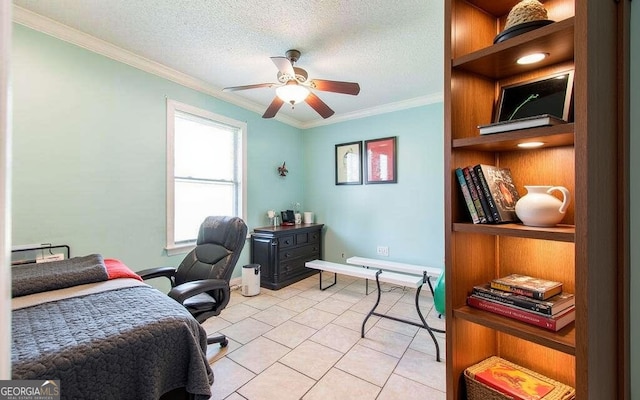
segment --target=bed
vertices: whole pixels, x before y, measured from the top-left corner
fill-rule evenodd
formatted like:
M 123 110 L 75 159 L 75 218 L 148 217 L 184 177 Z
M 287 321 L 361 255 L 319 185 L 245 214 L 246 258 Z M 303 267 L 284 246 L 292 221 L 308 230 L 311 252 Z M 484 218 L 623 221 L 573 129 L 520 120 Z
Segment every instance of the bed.
M 87 256 L 39 264 L 12 266 L 12 379 L 29 380 L 60 380 L 61 398 L 78 399 L 144 399 L 155 400 L 179 393 L 193 399 L 209 399 L 213 375 L 206 356 L 206 333 L 199 323 L 178 303 L 166 295 L 144 283 L 122 263 L 95 254 Z

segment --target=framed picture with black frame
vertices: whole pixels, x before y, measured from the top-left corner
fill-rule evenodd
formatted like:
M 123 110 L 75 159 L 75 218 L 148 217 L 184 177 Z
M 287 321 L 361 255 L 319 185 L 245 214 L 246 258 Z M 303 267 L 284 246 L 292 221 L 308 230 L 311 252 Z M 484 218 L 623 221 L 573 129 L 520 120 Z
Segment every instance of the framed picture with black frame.
M 366 167 L 365 182 L 367 184 L 397 183 L 397 137 L 389 137 L 365 141 L 365 163 Z
M 362 184 L 362 141 L 356 141 L 358 142 L 353 142 L 338 144 L 335 145 L 335 185 L 358 185 Z
M 495 115 L 494 123 L 510 121 L 544 115 L 550 115 L 571 123 L 573 119 L 573 82 L 574 70 L 563 71 L 531 80 L 503 86 L 501 88 Z

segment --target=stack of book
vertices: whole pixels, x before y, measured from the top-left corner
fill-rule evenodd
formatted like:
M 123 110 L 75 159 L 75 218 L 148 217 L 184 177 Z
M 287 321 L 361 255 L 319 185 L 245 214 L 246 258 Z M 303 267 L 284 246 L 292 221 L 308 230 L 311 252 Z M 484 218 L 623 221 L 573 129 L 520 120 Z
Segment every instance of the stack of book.
M 467 299 L 467 304 L 472 307 L 491 312 L 553 331 L 558 331 L 575 320 L 575 298 L 573 294 L 562 291 L 562 283 L 532 277 L 524 275 L 512 274 L 504 277 L 495 279 L 486 284 L 475 286 L 471 294 Z
M 512 178 L 511 171 L 507 168 L 501 168 L 494 166 L 482 164 L 456 169 L 455 173 L 469 213 L 474 224 L 483 223 L 498 223 L 513 222 L 518 220 L 515 211 L 515 206 L 520 197 Z

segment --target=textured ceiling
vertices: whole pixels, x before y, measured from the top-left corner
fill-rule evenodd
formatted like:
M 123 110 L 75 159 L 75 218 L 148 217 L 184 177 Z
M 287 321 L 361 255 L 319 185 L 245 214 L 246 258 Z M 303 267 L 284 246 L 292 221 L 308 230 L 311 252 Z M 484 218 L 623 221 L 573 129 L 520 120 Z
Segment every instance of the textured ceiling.
M 358 96 L 321 92 L 315 93 L 337 113 L 325 121 L 306 104 L 296 105 L 295 110 L 285 104 L 279 112 L 303 126 L 311 126 L 350 116 L 360 115 L 422 101 L 443 94 L 443 0 L 305 0 L 270 0 L 13 0 L 16 5 L 205 82 L 217 90 L 224 87 L 276 81 L 277 69 L 269 57 L 282 56 L 289 49 L 298 49 L 303 53 L 296 65 L 307 70 L 310 78 L 358 82 L 362 90 Z M 276 93 L 274 87 L 232 92 L 240 103 L 259 105 L 257 109 L 266 109 Z

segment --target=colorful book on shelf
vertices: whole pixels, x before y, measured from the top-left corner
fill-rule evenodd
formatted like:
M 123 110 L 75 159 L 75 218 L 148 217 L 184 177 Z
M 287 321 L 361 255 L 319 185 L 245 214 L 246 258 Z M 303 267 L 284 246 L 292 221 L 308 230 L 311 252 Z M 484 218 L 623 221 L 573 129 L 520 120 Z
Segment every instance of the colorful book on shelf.
M 489 205 L 492 210 L 495 222 L 511 222 L 518 221 L 515 211 L 515 206 L 520 197 L 516 187 L 514 183 L 510 169 L 483 164 L 480 164 L 474 167 L 481 183 L 483 187 L 484 193 L 488 200 Z
M 557 387 L 551 383 L 547 382 L 508 362 L 501 362 L 500 359 L 495 362 L 486 364 L 486 366 L 481 369 L 474 371 L 473 376 L 475 380 L 484 384 L 514 399 L 521 400 L 538 400 L 543 398 Z
M 521 118 L 513 120 L 503 121 L 478 126 L 479 132 L 481 134 L 487 134 L 503 132 L 531 128 L 536 127 L 557 125 L 566 123 L 566 121 L 553 115 L 547 114 Z
M 478 193 L 472 179 L 470 174 L 469 167 L 463 167 L 462 170 L 471 198 L 476 210 L 480 223 L 487 223 L 488 221 L 486 217 L 479 198 Z
M 474 286 L 471 294 L 528 311 L 535 312 L 547 316 L 554 316 L 570 307 L 575 305 L 575 296 L 571 293 L 563 293 L 553 296 L 546 300 L 540 300 L 510 292 L 500 290 L 492 288 L 488 282 L 487 284 Z
M 457 178 L 468 210 L 474 224 L 480 223 L 480 221 L 474 204 L 473 203 L 468 187 L 461 168 L 456 168 L 455 173 Z
M 525 296 L 540 300 L 546 300 L 562 292 L 562 283 L 533 277 L 525 275 L 516 274 L 512 274 L 504 277 L 494 279 L 490 282 L 490 286 L 495 289 L 516 293 Z
M 557 331 L 563 328 L 575 320 L 575 306 L 572 306 L 555 316 L 545 316 L 538 313 L 528 311 L 513 307 L 509 305 L 484 298 L 473 294 L 466 299 L 469 306 L 507 317 L 532 325 L 553 331 Z
M 498 223 L 505 222 L 500 219 L 500 215 L 497 208 L 492 196 L 487 182 L 484 176 L 480 165 L 475 165 L 473 169 L 479 183 L 479 191 L 482 192 L 482 195 L 485 199 L 488 209 L 484 211 L 493 218 L 493 223 Z
M 492 211 L 489 205 L 485 196 L 483 188 L 474 167 L 470 166 L 469 165 L 468 170 L 474 187 L 475 187 L 480 204 L 488 223 L 495 223 Z

